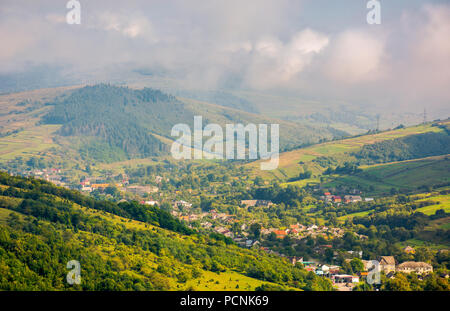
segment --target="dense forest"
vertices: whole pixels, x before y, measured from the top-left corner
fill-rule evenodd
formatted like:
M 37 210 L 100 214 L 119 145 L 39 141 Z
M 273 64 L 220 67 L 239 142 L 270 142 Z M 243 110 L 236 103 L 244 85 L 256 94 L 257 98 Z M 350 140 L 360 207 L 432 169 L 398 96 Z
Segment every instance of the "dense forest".
M 80 136 L 95 137 L 107 142 L 110 146 L 124 150 L 129 157 L 138 157 L 163 154 L 168 151 L 167 146 L 153 136 L 150 132 L 158 133 L 166 136 L 170 135 L 171 126 L 188 118 L 193 120 L 192 112 L 188 111 L 175 97 L 165 94 L 160 91 L 147 88 L 140 90 L 135 90 L 124 87 L 119 87 L 101 84 L 102 85 L 89 86 L 76 90 L 66 97 L 53 103 L 54 109 L 41 118 L 44 124 L 62 124 L 59 134 L 65 136 Z
M 432 132 L 428 133 L 407 136 L 391 140 L 387 140 L 368 145 L 366 145 L 357 152 L 352 154 L 358 159 L 359 164 L 367 164 L 382 163 L 407 160 L 427 157 L 432 156 L 450 154 L 450 135 L 446 132 L 439 132 L 437 133 Z

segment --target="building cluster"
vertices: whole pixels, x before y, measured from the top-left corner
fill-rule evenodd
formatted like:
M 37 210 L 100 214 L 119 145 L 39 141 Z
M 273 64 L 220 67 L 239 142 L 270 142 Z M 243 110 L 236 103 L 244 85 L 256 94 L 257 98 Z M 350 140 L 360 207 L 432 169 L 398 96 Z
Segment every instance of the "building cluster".
M 252 207 L 269 207 L 273 205 L 274 205 L 274 203 L 268 200 L 263 200 L 256 199 L 252 200 L 241 200 L 241 206 L 244 206 L 245 208 Z
M 351 291 L 355 285 L 366 278 L 374 266 L 372 260 L 362 260 L 365 270 L 353 275 L 342 274 L 341 266 L 322 264 L 312 261 L 305 261 L 300 257 L 286 257 L 289 262 L 294 265 L 302 264 L 305 270 L 313 272 L 318 275 L 329 278 L 339 291 Z M 419 275 L 419 277 L 433 272 L 433 266 L 424 262 L 419 262 L 409 261 L 398 264 L 393 256 L 380 256 L 377 260 L 379 264 L 379 273 L 383 272 L 388 278 L 393 278 L 396 272 L 405 273 L 415 273 Z M 348 252 L 352 255 L 358 255 L 360 258 L 362 254 L 353 252 Z M 406 247 L 404 251 L 411 251 L 412 247 Z M 351 259 L 346 259 L 347 263 L 351 261 Z
M 320 199 L 326 203 L 344 204 L 348 204 L 353 203 L 365 201 L 366 202 L 372 201 L 375 199 L 367 197 L 363 199 L 360 195 L 352 195 L 348 194 L 343 196 L 335 195 L 334 195 L 330 192 L 325 192 L 321 197 L 320 195 Z
M 423 262 L 408 261 L 403 263 L 397 264 L 395 258 L 392 256 L 381 256 L 379 259 L 380 270 L 384 272 L 387 276 L 391 277 L 395 272 L 410 273 L 415 273 L 420 275 L 427 274 L 433 272 L 433 268 L 430 264 Z M 373 265 L 368 261 L 363 261 L 364 265 Z M 408 247 L 408 250 L 404 249 L 405 252 L 410 251 L 411 247 Z
M 213 209 L 208 212 L 204 212 L 199 214 L 191 213 L 190 210 L 192 204 L 182 200 L 173 202 L 172 206 L 173 210 L 171 212 L 172 215 L 183 221 L 190 222 L 206 219 L 200 223 L 201 227 L 208 229 L 213 227 L 213 223 L 209 222 L 215 220 L 222 224 L 227 225 L 231 224 L 236 221 L 235 216 L 230 214 L 224 213 L 220 213 Z M 222 228 L 219 226 L 215 226 L 214 230 L 229 237 L 233 237 L 232 233 L 227 229 L 227 231 L 219 232 L 217 228 Z
M 264 228 L 261 229 L 261 235 L 265 236 L 274 233 L 278 239 L 282 239 L 287 236 L 296 239 L 300 240 L 309 236 L 314 238 L 320 236 L 324 237 L 325 239 L 329 239 L 335 237 L 342 237 L 344 234 L 344 230 L 340 228 L 329 227 L 325 226 L 318 226 L 314 224 L 307 226 L 298 223 L 293 225 L 288 228 L 283 229 L 271 228 L 268 229 Z
M 25 171 L 18 173 L 19 175 L 24 176 L 30 176 L 46 180 L 58 186 L 66 187 L 67 186 L 67 182 L 66 178 L 62 175 L 62 170 L 58 168 L 45 168 L 47 169 L 37 170 L 33 170 Z

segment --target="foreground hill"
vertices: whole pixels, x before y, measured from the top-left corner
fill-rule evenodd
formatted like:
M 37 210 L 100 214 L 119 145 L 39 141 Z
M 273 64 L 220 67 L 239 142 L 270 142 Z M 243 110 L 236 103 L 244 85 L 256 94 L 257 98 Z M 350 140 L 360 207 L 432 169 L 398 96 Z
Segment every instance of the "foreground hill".
M 74 191 L 56 187 L 44 181 L 10 176 L 0 172 L 0 290 L 66 290 L 70 289 L 85 290 L 180 290 L 187 289 L 218 290 L 253 290 L 257 288 L 278 289 L 331 290 L 331 283 L 285 261 L 281 257 L 270 256 L 259 251 L 240 248 L 222 236 L 218 235 L 211 236 L 194 232 L 159 208 L 139 205 L 135 202 L 115 203 L 95 200 Z M 78 260 L 81 266 L 81 284 L 72 286 L 66 282 L 67 264 L 71 260 Z

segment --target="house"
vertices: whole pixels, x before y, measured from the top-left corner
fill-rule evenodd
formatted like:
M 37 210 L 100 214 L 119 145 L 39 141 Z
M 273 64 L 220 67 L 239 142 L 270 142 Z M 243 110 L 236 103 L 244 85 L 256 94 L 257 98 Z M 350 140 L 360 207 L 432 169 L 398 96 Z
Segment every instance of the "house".
M 353 195 L 345 195 L 344 198 L 344 202 L 347 203 L 351 203 L 358 202 L 362 201 L 362 200 L 361 196 Z
M 253 240 L 246 240 L 245 245 L 246 247 L 250 248 L 259 244 L 259 241 Z
M 260 232 L 262 236 L 263 235 L 267 235 L 271 233 L 272 231 L 271 229 L 261 228 Z
M 152 206 L 157 205 L 159 205 L 158 201 L 148 200 L 150 201 L 144 201 L 143 204 Z
M 338 203 L 342 202 L 342 200 L 340 196 L 333 196 L 332 198 L 332 202 L 334 203 Z
M 395 258 L 392 256 L 381 256 L 378 261 L 379 261 L 380 271 L 382 271 L 386 274 L 388 274 L 390 272 L 394 272 L 396 271 Z
M 330 195 L 327 195 L 320 197 L 327 203 L 332 201 L 334 196 Z
M 304 231 L 307 228 L 301 224 L 298 224 L 298 223 L 294 225 L 290 225 L 290 229 L 291 229 L 295 230 L 294 229 L 298 232 Z
M 276 230 L 274 231 L 273 231 L 276 235 L 277 238 L 281 239 L 285 237 L 286 235 L 287 237 L 288 230 Z
M 221 227 L 217 227 L 216 229 L 215 227 L 215 231 L 221 234 L 225 234 L 226 232 L 230 232 L 229 231 L 227 228 Z
M 258 200 L 256 204 L 256 206 L 260 206 L 269 207 L 273 205 L 274 205 L 274 203 L 268 200 Z
M 127 186 L 126 190 L 135 194 L 143 196 L 145 194 L 158 192 L 158 187 L 148 186 L 131 185 L 133 186 Z
M 110 186 L 108 185 L 110 184 L 104 183 L 99 183 L 97 184 L 92 184 L 91 187 L 93 189 L 104 189 Z
M 178 201 L 177 200 L 174 204 L 174 206 L 178 207 L 179 208 L 188 208 L 192 207 L 192 204 L 182 200 Z
M 211 228 L 212 226 L 213 225 L 209 222 L 202 222 L 200 225 L 205 228 Z
M 415 254 L 415 249 L 410 246 L 406 246 L 403 250 L 405 253 L 410 254 Z
M 329 266 L 325 265 L 322 265 L 322 266 L 314 272 L 318 275 L 327 275 L 329 272 Z
M 250 207 L 259 206 L 263 206 L 268 207 L 274 204 L 270 201 L 266 200 L 241 200 L 241 205 L 243 205 L 247 208 Z
M 251 207 L 256 205 L 257 200 L 241 200 L 241 205 L 244 205 L 246 207 Z
M 331 265 L 329 266 L 328 267 L 328 272 L 330 275 L 337 274 L 339 273 L 340 267 L 340 266 L 335 265 Z
M 332 277 L 331 278 L 334 284 L 345 283 L 358 283 L 359 281 L 359 277 L 357 276 L 342 274 L 335 274 L 337 275 L 332 275 Z
M 314 224 L 314 225 L 309 226 L 307 229 L 307 231 L 314 231 L 318 229 L 318 226 Z
M 433 272 L 433 268 L 430 264 L 423 262 L 418 262 L 408 261 L 410 262 L 405 262 L 396 266 L 398 267 L 396 267 L 397 272 L 410 273 L 414 272 L 417 274 L 427 274 Z
M 230 231 L 228 231 L 223 234 L 223 235 L 229 238 L 233 238 L 234 236 L 234 234 Z
M 296 229 L 291 229 L 289 233 L 289 234 L 294 235 L 298 235 L 299 233 L 300 232 Z
M 364 271 L 369 271 L 370 268 L 371 270 L 374 265 L 371 260 L 362 260 L 364 267 Z
M 196 214 L 191 214 L 189 218 L 189 221 L 195 221 L 201 218 L 201 216 Z
M 92 192 L 93 191 L 92 187 L 86 186 L 82 186 L 81 189 L 81 191 Z
M 353 256 L 360 258 L 362 258 L 362 256 L 363 252 L 361 251 L 356 251 L 350 250 L 352 251 L 348 251 L 346 252 Z

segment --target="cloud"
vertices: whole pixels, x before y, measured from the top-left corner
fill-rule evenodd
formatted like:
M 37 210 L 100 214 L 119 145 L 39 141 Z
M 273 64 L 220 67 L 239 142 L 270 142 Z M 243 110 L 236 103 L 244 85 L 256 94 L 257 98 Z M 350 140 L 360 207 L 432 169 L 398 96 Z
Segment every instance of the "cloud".
M 423 96 L 427 96 L 431 99 L 446 99 L 448 104 L 450 100 L 450 34 L 450 6 L 426 6 L 421 17 L 427 21 L 424 27 L 418 27 L 416 34 L 410 44 L 411 55 L 408 62 L 410 67 L 403 70 L 413 73 L 407 77 L 409 87 L 413 87 L 416 92 Z M 409 67 L 406 63 L 404 67 Z
M 131 38 L 135 38 L 140 37 L 145 39 L 151 43 L 155 43 L 159 41 L 159 40 L 149 20 L 143 16 L 137 15 L 132 16 L 128 15 L 122 15 L 115 13 L 107 11 L 100 14 L 98 19 L 98 23 L 93 27 L 109 31 L 114 31 L 119 33 L 127 37 Z
M 66 13 L 65 2 L 44 0 L 38 4 L 20 0 L 3 0 L 0 9 L 0 35 L 2 42 L 0 53 L 0 72 L 21 71 L 32 65 L 49 64 L 63 65 L 69 72 L 99 80 L 108 78 L 109 68 L 129 69 L 144 68 L 162 73 L 183 88 L 207 89 L 229 87 L 259 91 L 280 90 L 326 102 L 373 103 L 379 106 L 401 106 L 422 111 L 424 103 L 444 109 L 450 101 L 450 5 L 443 0 L 441 5 L 431 4 L 440 0 L 411 1 L 401 0 L 382 4 L 382 25 L 367 25 L 365 17 L 365 5 L 352 4 L 346 7 L 335 3 L 325 8 L 322 1 L 304 0 L 193 1 L 174 0 L 169 2 L 164 0 L 96 1 L 81 1 L 82 25 L 68 25 L 64 22 Z M 127 75 L 118 74 L 119 79 Z
M 251 60 L 246 80 L 249 86 L 256 88 L 275 88 L 291 82 L 299 74 L 310 64 L 315 55 L 321 52 L 328 45 L 329 41 L 327 36 L 310 29 L 306 29 L 294 34 L 290 41 L 284 44 L 276 38 L 267 38 L 259 40 L 255 45 L 254 53 Z
M 325 74 L 342 83 L 356 83 L 365 82 L 369 80 L 375 80 L 381 78 L 385 54 L 385 44 L 384 39 L 374 35 L 366 31 L 354 30 L 350 30 L 339 35 L 334 42 L 331 54 Z

